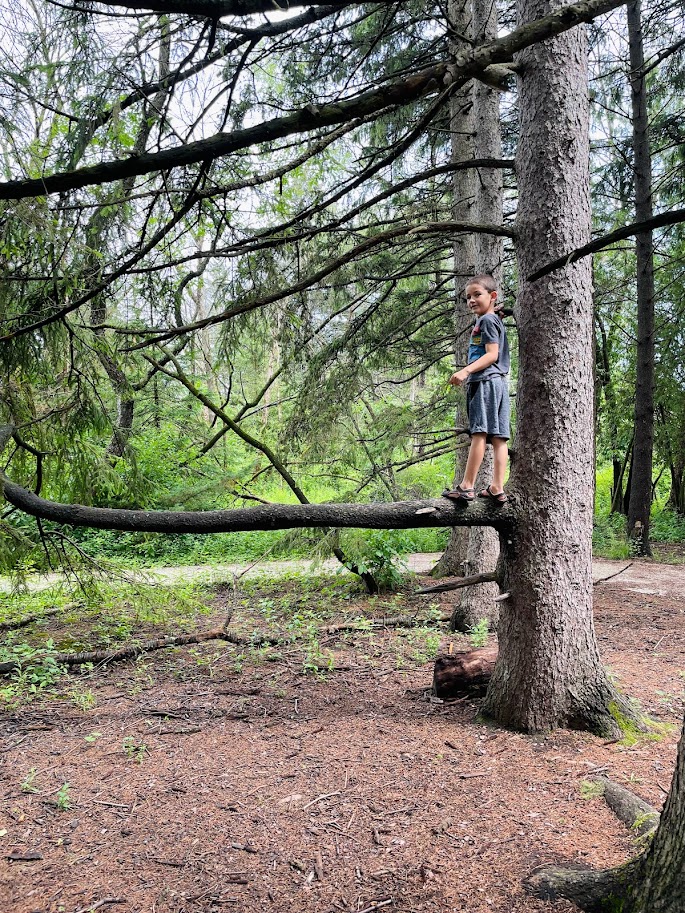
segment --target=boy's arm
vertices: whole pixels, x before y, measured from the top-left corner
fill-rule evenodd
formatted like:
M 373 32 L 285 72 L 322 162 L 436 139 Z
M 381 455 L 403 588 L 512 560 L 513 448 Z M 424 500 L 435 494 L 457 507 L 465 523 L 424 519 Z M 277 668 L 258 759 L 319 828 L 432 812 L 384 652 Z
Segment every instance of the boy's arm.
M 496 342 L 485 343 L 486 354 L 480 357 L 467 365 L 462 369 L 451 376 L 448 383 L 452 385 L 459 386 L 463 385 L 467 380 L 469 375 L 483 370 L 496 362 L 499 354 L 499 344 Z

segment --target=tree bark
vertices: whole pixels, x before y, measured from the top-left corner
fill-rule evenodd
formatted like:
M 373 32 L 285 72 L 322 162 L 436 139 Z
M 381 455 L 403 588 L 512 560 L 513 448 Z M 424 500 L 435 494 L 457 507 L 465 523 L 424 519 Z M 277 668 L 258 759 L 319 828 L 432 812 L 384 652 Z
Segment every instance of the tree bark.
M 0 475 L 5 497 L 12 504 L 30 515 L 59 523 L 94 528 L 127 531 L 173 533 L 206 533 L 325 527 L 381 529 L 404 529 L 460 525 L 471 526 L 491 526 L 500 530 L 509 530 L 515 521 L 515 514 L 506 506 L 492 506 L 485 502 L 474 502 L 463 508 L 443 498 L 428 500 L 358 504 L 327 503 L 273 504 L 244 509 L 203 511 L 159 511 L 98 508 L 75 504 L 62 504 L 41 498 Z
M 559 269 L 550 280 L 533 282 L 522 277 L 516 312 L 519 335 L 519 362 L 517 456 L 509 483 L 517 519 L 515 530 L 501 536 L 503 563 L 502 589 L 511 595 L 500 606 L 499 655 L 483 710 L 502 724 L 526 731 L 544 731 L 560 726 L 583 728 L 605 735 L 618 733 L 617 719 L 634 717 L 633 711 L 610 683 L 601 665 L 593 626 L 591 558 L 593 488 L 593 351 L 591 270 L 584 261 Z M 584 243 L 590 237 L 587 42 L 584 29 L 576 29 L 521 53 L 519 85 L 520 136 L 517 158 L 519 188 L 517 257 L 520 277 L 530 276 L 537 267 Z M 536 0 L 519 0 L 519 19 L 525 21 L 550 8 Z
M 649 530 L 652 495 L 652 475 L 654 428 L 654 277 L 652 232 L 648 230 L 636 234 L 637 326 L 636 378 L 634 417 L 635 430 L 628 516 L 628 530 L 636 555 L 651 556 Z M 641 0 L 632 0 L 627 6 L 627 16 L 630 54 L 633 145 L 633 162 L 636 221 L 651 220 L 653 213 L 651 183 L 651 155 L 641 16 Z
M 473 91 L 474 123 L 477 139 L 477 154 L 482 155 L 497 149 L 498 156 L 502 153 L 499 92 L 481 81 L 475 81 Z M 495 629 L 499 618 L 499 605 L 494 600 L 498 592 L 495 584 L 482 584 L 466 590 L 454 608 L 450 624 L 451 630 L 466 631 L 483 619 L 487 620 L 490 628 Z M 467 575 L 494 571 L 499 557 L 499 539 L 494 529 L 484 528 L 470 528 L 463 572 Z M 494 169 L 479 169 L 474 176 L 476 187 L 476 214 L 490 218 L 495 222 L 503 221 L 502 174 Z M 475 237 L 477 272 L 489 273 L 500 283 L 502 274 L 503 241 L 492 235 L 480 234 Z M 473 0 L 473 31 L 477 42 L 490 40 L 497 36 L 497 3 Z M 493 451 L 488 445 L 476 484 L 478 491 L 491 482 L 493 469 Z
M 476 265 L 476 240 L 473 233 L 456 235 L 453 246 L 454 316 L 455 340 L 455 362 L 458 369 L 466 364 L 472 318 L 465 304 L 464 293 L 466 282 L 479 271 Z M 473 99 L 475 83 L 471 81 L 452 94 L 450 101 L 450 137 L 451 149 L 450 160 L 452 164 L 474 159 L 474 120 Z M 473 35 L 473 17 L 471 0 L 448 0 L 448 15 L 450 34 L 450 56 L 453 61 L 470 46 Z M 461 169 L 454 172 L 452 180 L 452 218 L 456 221 L 471 221 L 478 211 L 476 204 L 476 175 L 473 169 Z M 464 574 L 469 540 L 469 529 L 462 527 L 453 527 L 445 551 L 431 573 L 437 577 Z M 453 488 L 462 481 L 468 452 L 465 448 L 456 448 Z M 468 425 L 464 397 L 460 392 L 457 396 L 455 427 L 462 428 Z
M 435 695 L 443 700 L 458 697 L 466 693 L 482 692 L 490 679 L 492 674 L 498 651 L 496 646 L 483 648 L 443 655 L 436 658 L 432 690 Z

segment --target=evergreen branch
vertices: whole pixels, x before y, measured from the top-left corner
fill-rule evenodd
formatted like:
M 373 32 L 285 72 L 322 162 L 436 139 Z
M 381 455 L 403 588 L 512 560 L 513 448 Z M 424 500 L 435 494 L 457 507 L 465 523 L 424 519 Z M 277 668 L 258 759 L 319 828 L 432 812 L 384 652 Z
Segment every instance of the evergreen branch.
M 380 232 L 362 242 L 340 256 L 328 262 L 325 266 L 291 286 L 238 304 L 219 313 L 185 325 L 162 331 L 147 330 L 156 334 L 154 338 L 137 343 L 125 351 L 134 351 L 173 338 L 181 334 L 195 331 L 211 325 L 215 325 L 237 316 L 263 307 L 306 290 L 354 259 L 364 255 L 381 244 L 413 233 L 432 234 L 462 232 L 482 233 L 514 238 L 513 230 L 504 226 L 493 224 L 481 224 L 465 222 L 434 222 L 419 226 L 406 225 Z
M 622 5 L 625 0 L 582 0 L 582 2 L 566 6 L 536 21 L 522 25 L 506 36 L 459 54 L 454 64 L 441 63 L 347 99 L 319 106 L 309 105 L 288 115 L 228 133 L 222 133 L 175 148 L 134 156 L 38 178 L 0 183 L 0 200 L 12 200 L 43 196 L 203 162 L 207 162 L 254 145 L 343 123 L 351 117 L 364 116 L 389 105 L 404 106 L 447 85 L 455 85 L 480 74 L 491 64 L 509 62 L 513 54 Z
M 571 264 L 587 256 L 595 253 L 615 243 L 651 230 L 681 223 L 685 221 L 685 208 L 662 213 L 650 219 L 632 223 L 594 240 L 562 256 L 540 268 L 528 276 L 527 281 L 534 282 L 556 270 Z
M 363 0 L 327 0 L 324 4 L 314 0 L 286 0 L 280 3 L 275 0 L 142 0 L 142 2 L 128 2 L 128 0 L 103 0 L 102 5 L 128 9 L 136 13 L 146 10 L 159 13 L 180 14 L 216 20 L 226 16 L 246 17 L 261 13 L 286 12 L 290 9 L 303 6 L 314 7 L 327 6 L 337 10 L 343 9 L 354 2 L 359 3 Z M 81 12 L 94 13 L 93 7 L 87 8 L 77 5 L 72 8 Z M 373 0 L 380 5 L 394 3 L 396 0 Z

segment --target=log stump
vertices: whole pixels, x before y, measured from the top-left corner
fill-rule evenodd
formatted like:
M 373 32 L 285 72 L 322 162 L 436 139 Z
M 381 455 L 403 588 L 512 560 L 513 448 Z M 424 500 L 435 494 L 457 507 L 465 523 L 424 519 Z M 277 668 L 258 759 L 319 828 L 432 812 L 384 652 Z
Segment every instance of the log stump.
M 435 661 L 432 691 L 435 696 L 445 700 L 467 695 L 484 693 L 493 671 L 498 652 L 497 646 L 487 647 L 438 656 Z

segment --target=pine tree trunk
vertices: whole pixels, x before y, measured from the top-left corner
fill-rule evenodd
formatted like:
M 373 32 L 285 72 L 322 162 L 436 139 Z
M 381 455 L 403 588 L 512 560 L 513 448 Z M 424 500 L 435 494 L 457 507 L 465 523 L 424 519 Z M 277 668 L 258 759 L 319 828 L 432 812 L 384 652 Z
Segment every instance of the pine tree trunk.
M 476 80 L 473 89 L 474 124 L 479 155 L 498 159 L 502 157 L 501 128 L 499 105 L 499 92 Z M 494 600 L 499 591 L 497 585 L 490 582 L 465 589 L 452 614 L 451 630 L 466 631 L 484 618 L 492 629 L 496 627 L 499 614 L 498 605 Z M 470 528 L 468 536 L 468 543 L 463 571 L 466 576 L 494 570 L 499 556 L 499 538 L 494 530 L 487 528 Z M 476 181 L 476 221 L 501 223 L 503 217 L 502 172 L 498 169 L 479 169 Z M 502 239 L 492 235 L 478 234 L 475 239 L 477 272 L 491 274 L 500 282 L 503 253 Z M 483 4 L 476 0 L 473 4 L 473 24 L 476 40 L 480 42 L 497 37 L 497 5 L 493 3 Z M 488 446 L 476 484 L 477 491 L 492 481 L 493 463 L 493 450 Z
M 510 486 L 518 522 L 514 531 L 501 537 L 504 562 L 502 589 L 511 596 L 500 604 L 499 656 L 483 710 L 503 724 L 527 731 L 543 731 L 560 726 L 578 727 L 604 734 L 618 731 L 612 711 L 632 716 L 630 708 L 612 687 L 601 665 L 593 626 L 591 556 L 593 485 L 593 347 L 591 269 L 588 259 L 565 267 L 532 284 L 525 278 L 538 267 L 587 242 L 590 236 L 587 47 L 585 28 L 577 28 L 524 52 L 519 86 L 520 136 L 517 159 L 519 189 L 517 254 L 520 280 L 517 319 L 519 334 L 519 369 L 516 452 Z M 549 11 L 551 6 L 532 0 L 519 0 L 519 21 L 526 22 Z
M 465 283 L 477 272 L 475 235 L 461 232 L 455 239 L 453 248 L 455 295 L 455 360 L 458 368 L 466 364 L 472 318 L 465 305 L 464 294 Z M 468 83 L 459 91 L 455 92 L 450 101 L 451 162 L 458 162 L 474 158 L 473 83 Z M 452 183 L 453 200 L 451 217 L 456 221 L 472 221 L 477 214 L 475 210 L 476 176 L 471 168 L 454 171 Z M 460 526 L 451 529 L 446 551 L 433 569 L 433 577 L 463 575 L 467 556 L 468 542 L 468 530 Z M 471 0 L 449 0 L 448 17 L 452 32 L 450 47 L 451 56 L 455 56 L 469 44 L 463 39 L 473 34 Z M 466 463 L 467 450 L 459 447 L 456 451 L 455 473 L 453 487 L 461 482 Z M 455 427 L 462 428 L 467 425 L 465 398 L 459 391 Z
M 652 473 L 654 430 L 654 280 L 652 231 L 647 231 L 636 235 L 637 299 L 637 342 L 634 422 L 635 432 L 628 518 L 628 531 L 637 555 L 651 555 L 649 529 L 652 492 Z M 627 15 L 630 53 L 635 203 L 635 215 L 638 222 L 652 218 L 653 212 L 651 189 L 651 160 L 647 100 L 641 18 L 641 0 L 633 0 L 627 7 Z

